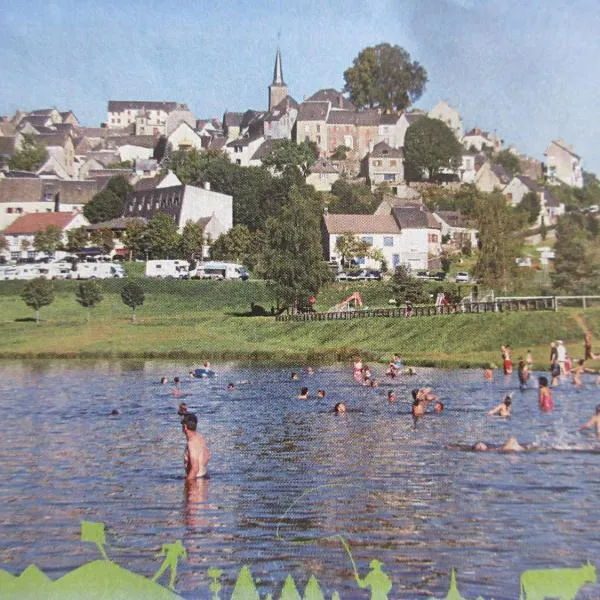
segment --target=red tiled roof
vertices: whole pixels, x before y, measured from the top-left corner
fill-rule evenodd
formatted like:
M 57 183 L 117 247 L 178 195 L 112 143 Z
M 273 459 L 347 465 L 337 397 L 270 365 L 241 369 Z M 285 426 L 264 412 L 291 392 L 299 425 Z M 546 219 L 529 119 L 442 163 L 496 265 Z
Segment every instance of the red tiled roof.
M 52 212 L 48 213 L 33 213 L 25 214 L 17 219 L 2 232 L 7 235 L 33 234 L 39 231 L 45 230 L 48 226 L 53 225 L 58 227 L 62 230 L 72 221 L 76 214 L 71 212 Z

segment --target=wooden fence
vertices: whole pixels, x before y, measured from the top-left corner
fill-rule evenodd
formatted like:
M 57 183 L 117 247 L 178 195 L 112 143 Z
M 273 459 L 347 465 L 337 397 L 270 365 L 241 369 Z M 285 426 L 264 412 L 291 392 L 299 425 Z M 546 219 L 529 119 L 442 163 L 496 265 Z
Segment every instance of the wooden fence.
M 556 297 L 546 297 L 516 298 L 497 299 L 492 301 L 480 302 L 465 302 L 458 304 L 439 306 L 415 306 L 409 311 L 405 308 L 384 308 L 347 311 L 309 312 L 292 315 L 280 314 L 275 318 L 279 321 L 326 321 L 376 317 L 398 317 L 407 318 L 441 315 L 520 311 L 556 310 L 557 305 Z

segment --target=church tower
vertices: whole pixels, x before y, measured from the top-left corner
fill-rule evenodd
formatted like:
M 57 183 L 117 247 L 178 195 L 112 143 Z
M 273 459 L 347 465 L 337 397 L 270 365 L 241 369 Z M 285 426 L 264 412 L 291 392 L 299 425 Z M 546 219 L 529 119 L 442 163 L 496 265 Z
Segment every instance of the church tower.
M 277 48 L 274 70 L 273 81 L 269 88 L 269 103 L 268 108 L 270 112 L 273 108 L 288 96 L 288 88 L 284 82 L 282 71 L 281 56 L 279 48 Z

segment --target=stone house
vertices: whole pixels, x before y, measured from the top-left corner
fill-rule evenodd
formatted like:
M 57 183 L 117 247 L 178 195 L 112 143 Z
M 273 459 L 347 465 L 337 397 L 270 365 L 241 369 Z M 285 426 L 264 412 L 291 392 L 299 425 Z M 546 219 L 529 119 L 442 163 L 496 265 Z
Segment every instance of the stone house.
M 363 159 L 371 147 L 375 144 L 377 140 L 380 116 L 378 111 L 374 110 L 358 111 L 330 110 L 327 119 L 327 152 L 330 157 L 339 146 L 344 146 L 348 149 L 348 157 L 359 161 Z
M 340 178 L 340 173 L 336 164 L 329 160 L 324 158 L 320 158 L 310 167 L 310 172 L 306 179 L 306 183 L 314 186 L 317 191 L 330 192 L 332 185 Z
M 558 216 L 564 214 L 565 210 L 564 203 L 559 202 L 550 190 L 527 177 L 522 175 L 515 175 L 502 191 L 508 202 L 513 206 L 519 205 L 527 193 L 532 192 L 536 194 L 540 202 L 540 212 L 535 222 L 532 226 L 533 228 L 541 226 L 542 221 L 547 225 L 552 225 L 556 223 Z
M 561 139 L 552 141 L 544 153 L 546 157 L 547 175 L 550 182 L 561 182 L 572 187 L 581 189 L 583 186 L 583 170 L 581 157 L 575 153 L 573 147 Z
M 429 112 L 427 116 L 433 119 L 437 119 L 445 123 L 451 130 L 459 141 L 463 138 L 464 130 L 462 120 L 457 110 L 453 108 L 444 100 L 440 100 Z
M 449 236 L 449 243 L 457 249 L 461 249 L 465 244 L 469 243 L 472 248 L 476 248 L 478 239 L 477 237 L 478 231 L 474 228 L 470 226 L 470 222 L 458 211 L 436 211 L 432 213 L 435 220 L 440 224 L 441 228 L 440 232 L 442 237 Z
M 392 193 L 396 194 L 398 184 L 404 182 L 404 156 L 402 148 L 394 148 L 382 141 L 375 145 L 365 158 L 365 162 L 367 166 L 367 174 L 369 183 L 373 188 L 382 183 L 387 183 L 391 187 Z
M 108 106 L 106 127 L 110 129 L 118 129 L 133 125 L 135 135 L 168 135 L 168 121 L 172 128 L 181 121 L 191 119 L 191 124 L 195 125 L 195 120 L 189 111 L 187 105 L 169 101 L 121 101 L 109 100 Z M 170 115 L 175 112 L 179 113 L 174 122 L 169 121 Z

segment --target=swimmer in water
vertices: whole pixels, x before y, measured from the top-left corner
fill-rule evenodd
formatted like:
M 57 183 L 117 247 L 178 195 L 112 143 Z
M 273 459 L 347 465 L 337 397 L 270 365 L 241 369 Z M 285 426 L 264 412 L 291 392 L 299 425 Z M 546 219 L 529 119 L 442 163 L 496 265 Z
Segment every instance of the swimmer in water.
M 548 382 L 547 378 L 542 376 L 538 378 L 539 388 L 538 396 L 539 406 L 540 409 L 545 412 L 551 412 L 554 408 L 552 394 L 548 386 Z
M 299 378 L 298 374 L 296 372 L 292 372 L 290 377 L 292 381 L 293 380 L 298 380 Z
M 579 431 L 590 428 L 595 428 L 597 438 L 600 439 L 600 404 L 597 404 L 595 410 L 595 415 L 588 421 L 583 425 L 579 427 Z
M 317 391 L 317 398 L 321 399 L 326 397 L 326 392 L 324 389 L 320 389 L 318 390 Z
M 180 416 L 185 416 L 183 415 L 187 414 L 187 404 L 183 402 L 179 404 L 178 411 L 178 415 Z
M 207 476 L 207 467 L 211 454 L 202 435 L 197 432 L 197 418 L 195 414 L 191 413 L 186 413 L 181 421 L 182 431 L 187 439 L 187 443 L 184 455 L 184 465 L 186 480 L 191 481 Z
M 168 378 L 166 376 L 162 376 L 164 377 L 161 377 L 160 383 L 163 384 L 163 385 L 168 383 Z
M 111 416 L 118 416 L 120 413 L 121 412 L 117 409 L 113 409 L 111 412 Z
M 411 393 L 413 397 L 413 399 L 417 399 L 426 403 L 435 401 L 439 399 L 437 395 L 432 392 L 431 388 L 422 388 L 418 389 L 413 389 Z
M 297 397 L 297 399 L 302 400 L 307 400 L 309 397 L 309 391 L 307 387 L 302 387 L 301 390 L 300 394 Z
M 507 394 L 502 403 L 498 405 L 487 413 L 489 417 L 490 416 L 511 417 L 511 412 L 512 394 Z
M 229 382 L 231 383 L 228 383 L 227 390 L 230 391 L 235 391 L 235 384 L 233 382 Z
M 444 408 L 444 404 L 442 402 L 438 401 L 436 401 L 434 405 L 434 412 L 439 414 L 439 413 L 443 412 Z
M 487 444 L 481 441 L 474 444 L 471 449 L 478 452 L 488 451 L 513 452 L 517 452 L 526 450 L 526 448 L 520 444 L 517 439 L 512 435 L 505 443 L 504 445 L 499 448 L 487 445 Z
M 314 375 L 315 372 L 313 368 L 309 366 L 307 369 L 307 375 L 311 376 Z
M 203 364 L 203 367 L 206 369 L 211 369 L 211 363 L 207 360 L 205 360 Z
M 484 370 L 483 376 L 485 381 L 493 381 L 493 372 L 491 368 L 490 367 L 486 367 Z
M 342 402 L 338 402 L 334 407 L 333 412 L 336 414 L 342 414 L 346 412 L 346 407 L 344 403 Z
M 173 381 L 176 387 L 173 389 L 172 394 L 173 396 L 177 396 L 181 395 L 181 391 L 179 386 L 180 382 L 179 377 L 175 377 Z
M 396 402 L 397 398 L 397 397 L 396 393 L 392 390 L 389 390 L 387 396 L 387 400 L 390 402 Z
M 413 417 L 418 417 L 423 416 L 425 412 L 423 404 L 423 401 L 419 400 L 420 399 L 415 398 L 412 405 L 411 412 L 411 413 Z

